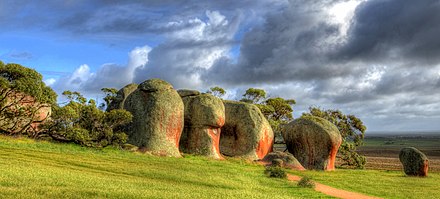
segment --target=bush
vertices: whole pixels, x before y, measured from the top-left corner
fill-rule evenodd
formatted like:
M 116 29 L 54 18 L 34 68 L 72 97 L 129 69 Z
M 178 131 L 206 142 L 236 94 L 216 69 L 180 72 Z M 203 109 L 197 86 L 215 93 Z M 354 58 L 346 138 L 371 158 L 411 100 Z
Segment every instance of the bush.
M 106 146 L 111 145 L 122 147 L 121 146 L 127 142 L 127 135 L 121 130 L 125 124 L 126 124 L 132 121 L 132 114 L 125 110 L 116 109 L 109 112 L 105 112 L 99 109 L 93 100 L 88 101 L 77 92 L 73 92 L 68 91 L 63 93 L 71 101 L 63 107 L 54 107 L 52 118 L 44 125 L 45 129 L 44 135 L 50 137 L 55 140 L 63 142 L 73 142 L 85 146 L 101 148 Z
M 305 176 L 298 182 L 298 186 L 304 188 L 314 188 L 315 186 L 315 184 L 309 176 Z
M 286 178 L 287 176 L 287 175 L 284 169 L 280 167 L 274 166 L 276 167 L 272 166 L 268 166 L 270 167 L 266 167 L 265 173 L 268 177 L 275 178 Z

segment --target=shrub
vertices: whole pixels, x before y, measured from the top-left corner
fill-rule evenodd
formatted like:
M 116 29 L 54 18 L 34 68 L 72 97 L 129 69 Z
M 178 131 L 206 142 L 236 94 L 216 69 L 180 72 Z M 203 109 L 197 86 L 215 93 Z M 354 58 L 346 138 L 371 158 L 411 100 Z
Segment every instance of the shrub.
M 54 107 L 53 114 L 51 120 L 44 125 L 45 129 L 44 135 L 48 136 L 55 140 L 63 142 L 73 142 L 84 146 L 97 147 L 104 147 L 109 145 L 122 146 L 127 140 L 127 135 L 121 130 L 123 126 L 132 121 L 132 114 L 125 110 L 116 109 L 109 112 L 105 112 L 99 109 L 93 100 L 87 101 L 79 92 L 73 92 L 67 91 L 63 93 L 71 101 L 63 107 Z
M 307 188 L 314 188 L 315 186 L 315 184 L 309 176 L 305 176 L 298 182 L 298 186 L 300 187 Z
M 280 167 L 274 166 L 268 166 L 270 167 L 266 167 L 265 173 L 268 177 L 275 178 L 286 178 L 287 176 L 287 175 L 284 169 Z

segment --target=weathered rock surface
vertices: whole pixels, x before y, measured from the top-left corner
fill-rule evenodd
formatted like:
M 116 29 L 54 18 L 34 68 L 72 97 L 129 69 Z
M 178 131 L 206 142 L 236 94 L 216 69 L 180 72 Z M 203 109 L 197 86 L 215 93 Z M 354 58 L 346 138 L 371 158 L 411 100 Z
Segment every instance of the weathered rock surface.
M 127 127 L 126 131 L 129 139 L 128 143 L 138 146 L 140 150 L 149 152 L 156 155 L 180 157 L 179 146 L 179 142 L 184 123 L 184 108 L 182 100 L 178 94 L 168 82 L 158 79 L 150 79 L 140 84 L 137 89 L 127 96 L 123 108 L 133 114 L 133 122 Z
M 254 105 L 241 102 L 228 101 L 224 101 L 226 121 L 221 130 L 222 132 L 220 138 L 220 149 L 221 153 L 227 156 L 240 157 L 252 160 L 257 160 L 262 158 L 272 151 L 273 146 L 274 134 L 270 125 L 259 109 Z
M 209 94 L 201 94 L 198 92 L 193 92 L 186 90 L 184 95 L 178 91 L 181 94 L 185 109 L 185 126 L 180 141 L 179 147 L 182 152 L 206 156 L 216 159 L 223 159 L 219 148 L 219 144 L 221 128 L 225 122 L 225 109 L 222 100 Z M 190 96 L 186 94 L 191 93 Z
M 342 138 L 339 131 L 335 125 L 324 119 L 317 117 L 311 116 L 297 119 L 284 126 L 282 133 L 287 146 L 288 151 L 296 157 L 301 164 L 303 166 L 307 169 L 328 170 L 335 170 L 335 161 L 337 152 L 342 142 Z
M 107 112 L 108 111 L 116 109 L 124 109 L 124 104 L 128 96 L 138 88 L 138 85 L 134 83 L 130 84 L 129 84 L 124 87 L 117 92 L 116 97 L 109 105 L 107 108 Z
M 429 161 L 425 154 L 413 147 L 406 147 L 402 149 L 401 150 L 399 154 L 399 158 L 404 168 L 404 171 L 406 175 L 417 176 L 427 176 L 428 174 Z
M 285 168 L 289 168 L 297 170 L 305 170 L 305 169 L 301 164 L 292 154 L 288 153 L 281 152 L 279 151 L 275 151 L 277 152 L 272 152 L 267 154 L 261 161 L 267 164 L 272 163 L 273 165 L 275 159 L 276 160 L 281 160 L 281 163 L 277 163 L 277 164 L 281 164 L 280 166 Z
M 179 95 L 183 98 L 183 97 L 192 96 L 196 96 L 201 94 L 200 92 L 196 90 L 181 89 L 177 91 Z

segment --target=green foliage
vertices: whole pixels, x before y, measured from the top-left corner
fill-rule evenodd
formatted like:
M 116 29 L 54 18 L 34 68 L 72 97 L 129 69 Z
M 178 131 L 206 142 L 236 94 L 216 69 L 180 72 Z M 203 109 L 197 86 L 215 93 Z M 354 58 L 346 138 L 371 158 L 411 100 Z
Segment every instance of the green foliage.
M 300 181 L 298 182 L 298 186 L 304 188 L 313 188 L 315 187 L 315 183 L 312 181 L 311 177 L 307 176 L 303 176 L 305 177 L 302 177 Z
M 124 125 L 132 121 L 132 115 L 128 111 L 117 109 L 107 112 L 102 111 L 96 107 L 95 101 L 91 100 L 87 101 L 81 94 L 77 92 L 66 91 L 62 93 L 71 101 L 68 104 L 62 107 L 54 107 L 52 118 L 44 126 L 46 129 L 44 134 L 56 140 L 64 142 L 72 142 L 86 146 L 99 147 L 104 147 L 108 145 L 123 145 L 127 140 L 127 135 L 121 131 L 123 125 Z
M 364 168 L 366 161 L 365 157 L 360 155 L 356 152 L 356 148 L 363 144 L 364 135 L 366 130 L 366 127 L 360 119 L 353 115 L 344 115 L 341 111 L 337 110 L 322 110 L 316 107 L 310 107 L 309 109 L 310 113 L 303 113 L 302 117 L 315 116 L 323 118 L 327 120 L 336 125 L 341 134 L 343 141 L 339 149 L 338 153 L 338 157 L 342 159 L 344 163 L 342 166 L 353 166 L 357 168 Z
M 37 115 L 41 109 L 56 103 L 56 93 L 42 81 L 42 76 L 36 71 L 32 69 L 24 67 L 18 64 L 11 63 L 6 65 L 2 62 L 0 62 L 0 132 L 8 134 L 26 134 L 32 136 L 38 133 L 35 129 L 31 128 L 31 124 L 37 120 Z
M 287 178 L 287 174 L 283 168 L 278 166 L 269 166 L 265 168 L 265 173 L 268 177 L 275 178 L 280 178 L 284 179 Z
M 212 87 L 206 92 L 209 93 L 215 96 L 220 98 L 224 96 L 226 93 L 226 92 L 223 88 L 216 86 L 217 87 Z
M 266 92 L 262 89 L 250 88 L 246 90 L 245 94 L 243 94 L 243 98 L 240 101 L 249 103 L 258 104 L 263 100 L 266 98 Z
M 118 90 L 115 88 L 102 88 L 101 91 L 104 92 L 105 96 L 104 99 L 105 103 L 100 104 L 100 108 L 101 110 L 105 110 L 105 107 L 108 107 L 112 101 L 113 102 L 116 98 Z

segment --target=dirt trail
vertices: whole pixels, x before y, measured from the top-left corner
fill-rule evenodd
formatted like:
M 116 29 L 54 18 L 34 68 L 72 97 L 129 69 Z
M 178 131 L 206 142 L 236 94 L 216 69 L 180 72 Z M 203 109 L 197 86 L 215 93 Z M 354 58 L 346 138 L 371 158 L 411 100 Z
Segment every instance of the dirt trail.
M 328 195 L 339 198 L 346 199 L 379 199 L 381 198 L 369 196 L 354 192 L 347 191 L 335 188 L 325 185 L 315 182 L 315 190 L 325 194 Z M 301 177 L 289 174 L 288 175 L 288 180 L 293 181 L 298 181 L 302 178 Z

